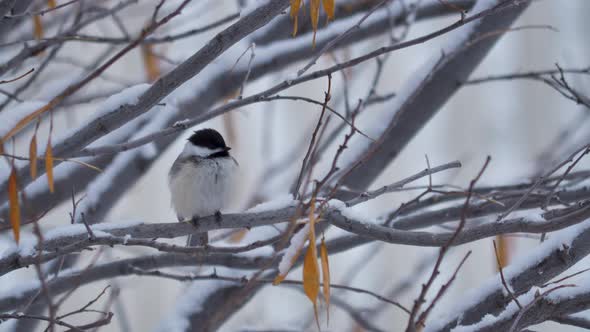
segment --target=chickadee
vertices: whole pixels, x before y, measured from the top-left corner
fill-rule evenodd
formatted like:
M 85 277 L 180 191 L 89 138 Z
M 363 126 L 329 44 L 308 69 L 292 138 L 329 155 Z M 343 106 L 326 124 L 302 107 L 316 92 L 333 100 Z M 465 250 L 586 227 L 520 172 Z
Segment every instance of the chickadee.
M 219 219 L 221 210 L 225 205 L 231 189 L 232 176 L 236 172 L 238 164 L 234 158 L 228 153 L 231 148 L 227 146 L 222 136 L 215 129 L 203 129 L 195 132 L 187 141 L 182 152 L 174 162 L 169 172 L 169 185 L 171 193 L 172 205 L 179 221 L 190 221 L 196 224 L 199 218 L 215 214 Z M 187 238 L 187 246 L 206 245 L 208 240 L 207 232 Z

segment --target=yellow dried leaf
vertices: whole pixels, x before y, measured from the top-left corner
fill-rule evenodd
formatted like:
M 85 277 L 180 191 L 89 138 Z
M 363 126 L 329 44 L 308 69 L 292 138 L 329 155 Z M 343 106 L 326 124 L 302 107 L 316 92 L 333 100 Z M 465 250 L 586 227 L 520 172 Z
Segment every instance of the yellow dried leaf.
M 505 268 L 508 264 L 509 256 L 509 244 L 505 236 L 499 235 L 496 236 L 497 250 L 498 260 L 501 268 Z
M 286 277 L 286 273 L 285 275 L 280 274 L 278 275 L 277 275 L 273 281 L 272 285 L 275 286 L 279 285 Z
M 153 48 L 151 44 L 143 44 L 141 48 L 141 52 L 144 63 L 146 74 L 149 82 L 154 82 L 160 77 L 161 73 L 159 63 L 159 59 L 155 56 L 153 52 Z
M 35 180 L 37 173 L 37 144 L 36 135 L 33 135 L 33 136 L 30 142 L 29 151 L 30 170 L 31 178 Z
M 303 287 L 305 293 L 313 304 L 314 309 L 314 313 L 318 327 L 318 331 L 320 329 L 317 308 L 317 299 L 319 292 L 319 286 L 320 282 L 319 273 L 319 268 L 317 260 L 317 256 L 315 232 L 315 224 L 316 220 L 315 213 L 315 197 L 312 198 L 310 202 L 309 223 L 309 244 L 308 249 L 304 258 L 303 271 Z
M 229 241 L 231 243 L 239 243 L 245 236 L 248 233 L 248 229 L 241 229 L 234 233 L 230 236 Z
M 54 191 L 53 167 L 53 156 L 52 151 L 51 140 L 49 137 L 48 141 L 45 154 L 45 163 L 46 171 L 48 182 L 50 192 L 53 193 Z
M 20 233 L 20 209 L 18 193 L 16 170 L 13 164 L 11 173 L 9 179 L 8 187 L 9 199 L 9 217 L 15 240 L 17 244 L 19 243 Z
M 47 0 L 47 3 L 48 7 L 52 9 L 56 7 L 56 1 L 54 0 Z
M 315 243 L 315 233 L 314 224 L 316 220 L 315 217 L 315 197 L 312 197 L 310 204 L 309 223 L 302 229 L 292 237 L 290 247 L 286 250 L 291 253 L 294 249 L 295 252 L 287 263 L 288 263 L 288 268 L 279 269 L 283 271 L 273 280 L 273 285 L 278 285 L 285 279 L 288 272 L 297 260 L 299 256 L 307 238 L 309 238 L 310 243 L 309 248 L 313 247 L 313 254 L 316 259 L 316 271 L 320 271 L 317 265 L 317 251 L 315 247 L 310 244 Z M 304 277 L 306 272 L 305 263 L 305 258 L 304 261 Z M 319 293 L 319 274 L 317 278 L 318 288 Z M 285 255 L 283 259 L 288 259 Z M 284 264 L 282 260 L 280 264 Z M 304 282 L 304 289 L 305 287 L 305 280 Z
M 294 26 L 292 35 L 294 36 L 292 37 L 296 36 L 298 24 L 298 14 L 301 7 L 301 4 L 302 0 L 291 0 L 290 3 L 291 7 L 290 8 L 290 16 L 293 20 L 293 26 Z
M 320 0 L 311 0 L 310 3 L 310 14 L 313 32 L 313 38 L 312 47 L 315 48 L 315 42 L 319 19 L 320 5 Z
M 290 0 L 290 14 L 291 18 L 292 18 L 298 15 L 298 13 L 301 7 L 302 0 Z
M 33 16 L 33 26 L 34 24 L 33 32 L 34 38 L 38 40 L 43 38 L 43 27 L 40 15 L 37 15 Z
M 319 268 L 317 260 L 317 256 L 315 243 L 311 241 L 311 236 L 310 238 L 310 243 L 308 249 L 304 258 L 303 271 L 303 285 L 304 291 L 307 296 L 313 304 L 314 310 L 315 319 L 319 330 L 319 322 L 317 308 L 317 297 L 319 293 Z
M 1 141 L 5 142 L 12 137 L 29 123 L 37 118 L 42 114 L 46 112 L 63 100 L 63 97 L 58 96 L 51 101 L 49 103 L 29 114 L 22 119 L 7 133 L 2 137 Z
M 329 264 L 327 248 L 325 243 L 324 238 L 322 238 L 320 248 L 320 254 L 322 270 L 323 290 L 324 297 L 326 301 L 327 322 L 329 323 L 329 316 L 330 294 L 330 277 Z
M 328 20 L 328 21 L 333 19 L 334 18 L 335 8 L 335 0 L 323 0 L 322 3 L 323 3 L 323 7 L 326 13 Z
M 293 29 L 292 36 L 295 37 L 297 33 L 298 25 L 298 18 L 296 15 L 293 20 Z
M 55 158 L 54 156 L 53 160 L 64 161 L 75 163 L 93 170 L 100 173 L 103 171 L 102 169 L 98 167 L 93 165 L 79 160 L 64 158 Z

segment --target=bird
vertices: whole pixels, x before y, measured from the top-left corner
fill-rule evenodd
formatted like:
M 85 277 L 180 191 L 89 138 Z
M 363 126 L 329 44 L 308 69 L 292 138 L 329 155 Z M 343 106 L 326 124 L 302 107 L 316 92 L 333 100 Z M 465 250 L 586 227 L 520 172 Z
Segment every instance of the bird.
M 189 222 L 198 227 L 198 218 L 215 215 L 217 220 L 221 219 L 221 210 L 225 207 L 232 189 L 233 179 L 238 167 L 238 163 L 228 152 L 232 149 L 227 146 L 222 135 L 214 129 L 206 128 L 194 132 L 188 139 L 182 151 L 171 166 L 168 176 L 172 207 L 176 213 L 179 222 Z M 202 246 L 207 245 L 208 241 L 207 231 L 199 234 L 189 235 L 186 246 Z

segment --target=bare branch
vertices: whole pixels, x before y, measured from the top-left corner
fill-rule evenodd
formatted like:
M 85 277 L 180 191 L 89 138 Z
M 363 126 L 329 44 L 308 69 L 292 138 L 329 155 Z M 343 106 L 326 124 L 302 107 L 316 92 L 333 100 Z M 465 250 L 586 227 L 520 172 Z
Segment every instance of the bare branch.
M 429 168 L 422 171 L 404 179 L 383 187 L 379 189 L 361 194 L 359 197 L 353 199 L 346 202 L 346 206 L 353 206 L 367 201 L 376 197 L 384 194 L 393 192 L 398 191 L 404 187 L 405 185 L 410 183 L 425 176 L 429 176 L 435 173 L 454 168 L 458 168 L 461 167 L 461 163 L 458 161 L 448 163 L 433 168 Z

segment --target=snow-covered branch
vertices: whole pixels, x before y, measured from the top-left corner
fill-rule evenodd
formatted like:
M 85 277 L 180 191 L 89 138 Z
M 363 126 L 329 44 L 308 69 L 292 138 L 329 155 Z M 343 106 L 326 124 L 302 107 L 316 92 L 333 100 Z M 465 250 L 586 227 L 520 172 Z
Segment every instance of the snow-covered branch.
M 186 223 L 156 223 L 127 225 L 113 224 L 104 224 L 92 226 L 92 234 L 89 234 L 83 225 L 75 225 L 47 234 L 40 254 L 38 245 L 25 243 L 11 253 L 6 253 L 0 260 L 0 273 L 5 274 L 11 271 L 33 264 L 37 261 L 45 262 L 70 253 L 78 252 L 88 247 L 101 245 L 114 246 L 141 246 L 155 249 L 164 252 L 184 253 L 189 255 L 222 252 L 241 252 L 255 249 L 260 246 L 256 244 L 235 248 L 219 248 L 215 247 L 205 248 L 183 248 L 156 241 L 156 239 L 168 239 L 213 230 L 236 228 L 250 228 L 287 222 L 295 215 L 297 207 L 291 206 L 275 210 L 252 213 L 228 214 L 218 221 L 215 216 L 202 218 L 196 226 Z M 327 222 L 364 238 L 392 243 L 419 246 L 445 246 L 454 233 L 449 231 L 444 233 L 404 231 L 396 230 L 367 221 L 358 216 L 343 203 L 334 201 L 322 215 Z M 502 223 L 491 223 L 465 228 L 456 238 L 453 245 L 466 243 L 501 234 L 512 233 L 542 233 L 551 232 L 581 223 L 590 217 L 590 205 L 583 203 L 576 209 L 570 209 L 557 217 L 543 221 L 522 218 L 507 220 Z
M 587 257 L 590 253 L 589 135 L 585 130 L 590 119 L 586 113 L 573 117 L 561 110 L 577 102 L 586 111 L 588 64 L 568 63 L 551 52 L 569 45 L 564 38 L 542 38 L 553 47 L 535 55 L 512 40 L 524 41 L 522 34 L 550 34 L 571 29 L 556 19 L 538 15 L 548 8 L 567 11 L 570 5 L 547 2 L 520 19 L 522 11 L 538 4 L 531 0 L 342 0 L 138 1 L 134 0 L 78 1 L 0 0 L 0 236 L 0 317 L 3 329 L 31 331 L 39 324 L 78 331 L 118 323 L 121 330 L 199 331 L 234 330 L 310 329 L 314 322 L 338 330 L 361 328 L 378 331 L 404 328 L 426 332 L 524 330 L 546 321 L 586 328 L 588 321 L 581 311 L 590 309 Z M 195 213 L 193 222 L 176 222 L 166 188 L 172 154 L 187 131 L 207 126 L 220 131 L 239 167 L 230 196 L 212 217 Z M 164 296 L 158 317 L 137 321 L 146 309 L 118 299 L 153 281 L 160 284 L 140 296 Z M 290 297 L 288 310 L 280 312 L 283 288 L 266 287 L 280 282 L 304 292 L 314 307 L 294 311 Z M 518 84 L 525 79 L 544 83 L 559 93 L 547 96 L 514 89 L 501 90 L 497 85 Z M 205 233 L 211 238 L 207 245 L 180 245 L 186 236 Z M 463 182 L 484 155 L 487 162 L 467 189 Z M 379 305 L 355 302 L 348 291 L 370 295 Z M 80 293 L 100 284 L 102 292 L 90 301 Z M 525 68 L 538 60 L 556 64 L 554 69 Z M 91 312 L 101 316 L 82 325 L 77 316 Z M 407 319 L 392 321 L 391 304 Z M 472 289 L 457 300 L 457 284 Z M 586 59 L 576 44 L 567 51 Z M 393 298 L 412 293 L 414 303 Z M 332 298 L 330 289 L 349 290 Z M 273 315 L 262 314 L 271 302 Z M 191 182 L 192 174 L 175 185 Z M 218 161 L 219 153 L 203 158 Z
M 540 287 L 570 268 L 590 254 L 590 223 L 586 221 L 556 233 L 532 252 L 527 252 L 519 255 L 515 261 L 503 270 L 506 280 L 516 295 L 526 293 L 534 286 Z M 466 295 L 464 300 L 449 312 L 439 311 L 437 319 L 427 324 L 429 332 L 448 331 L 458 324 L 465 325 L 475 324 L 483 319 L 486 314 L 497 315 L 512 301 L 511 296 L 505 292 L 499 273 Z

